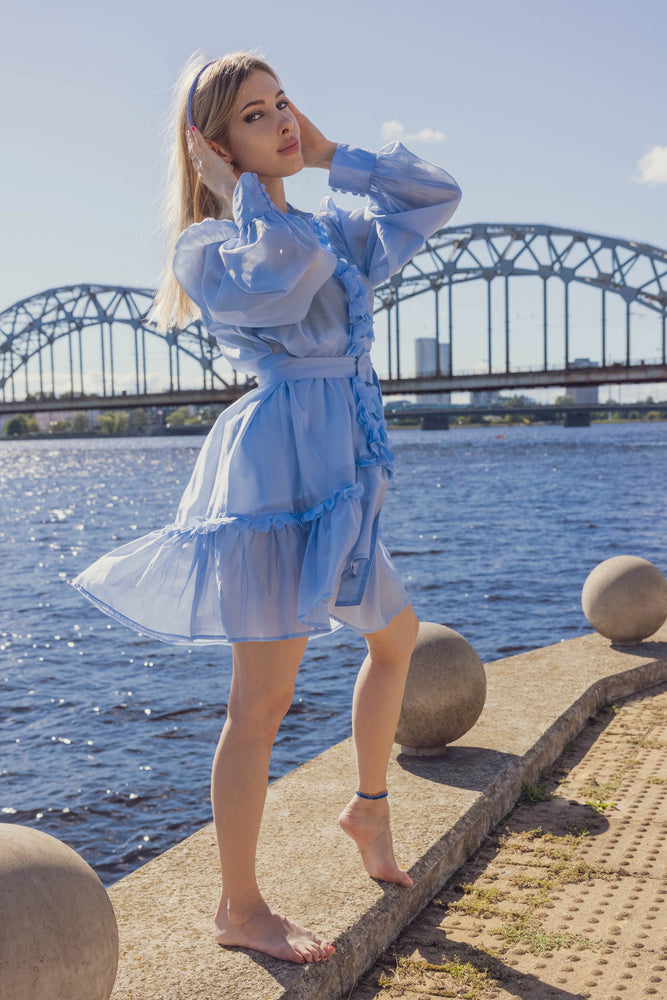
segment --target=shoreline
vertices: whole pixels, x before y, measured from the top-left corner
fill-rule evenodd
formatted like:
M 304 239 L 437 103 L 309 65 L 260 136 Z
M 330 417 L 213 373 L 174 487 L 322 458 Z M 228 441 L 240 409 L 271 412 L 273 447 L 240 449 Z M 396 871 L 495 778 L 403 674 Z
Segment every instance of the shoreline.
M 191 430 L 182 428 L 163 431 L 158 434 L 122 433 L 106 434 L 98 431 L 82 432 L 45 432 L 21 435 L 0 435 L 0 442 L 22 442 L 40 440 L 86 440 L 109 439 L 145 439 L 183 437 L 205 437 L 215 425 L 196 426 Z M 457 423 L 455 418 L 447 429 L 456 431 L 461 429 L 482 428 L 497 431 L 520 427 L 563 427 L 563 421 L 515 421 L 493 420 L 465 423 Z M 641 417 L 637 419 L 624 418 L 620 419 L 591 419 L 589 426 L 617 426 L 622 424 L 639 425 L 645 424 L 653 425 L 667 422 L 667 417 L 651 419 Z M 389 430 L 394 431 L 421 429 L 418 421 L 409 421 L 394 423 L 390 420 L 387 425 Z M 574 430 L 581 429 L 574 426 Z

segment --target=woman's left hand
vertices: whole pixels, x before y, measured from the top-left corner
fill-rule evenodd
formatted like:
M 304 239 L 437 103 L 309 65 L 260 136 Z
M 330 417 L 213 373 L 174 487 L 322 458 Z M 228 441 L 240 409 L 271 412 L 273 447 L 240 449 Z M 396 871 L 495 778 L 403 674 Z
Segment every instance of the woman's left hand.
M 337 148 L 337 143 L 329 140 L 317 129 L 315 125 L 290 102 L 289 106 L 295 117 L 299 126 L 300 131 L 301 151 L 305 167 L 318 167 L 330 169 L 332 158 Z

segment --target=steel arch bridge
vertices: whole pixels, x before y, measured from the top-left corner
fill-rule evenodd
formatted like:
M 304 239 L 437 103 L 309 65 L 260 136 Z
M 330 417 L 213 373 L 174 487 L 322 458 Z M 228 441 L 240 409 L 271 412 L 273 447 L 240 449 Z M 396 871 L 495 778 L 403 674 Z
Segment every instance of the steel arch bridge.
M 533 277 L 542 280 L 542 313 L 541 324 L 542 372 L 567 373 L 572 365 L 570 338 L 570 289 L 576 284 L 600 291 L 600 369 L 585 380 L 589 383 L 611 381 L 620 368 L 666 368 L 667 251 L 654 246 L 598 234 L 540 224 L 480 223 L 449 228 L 438 231 L 400 272 L 376 291 L 377 312 L 387 311 L 387 346 L 389 383 L 401 382 L 401 356 L 400 305 L 418 296 L 430 294 L 434 297 L 434 374 L 455 381 L 454 366 L 456 343 L 453 302 L 456 287 L 475 281 L 485 282 L 487 372 L 477 382 L 494 388 L 493 373 L 511 374 L 510 279 Z M 660 318 L 652 359 L 633 360 L 631 306 L 642 305 Z M 548 281 L 559 278 L 563 293 L 564 346 L 557 365 L 550 356 L 548 309 Z M 624 358 L 608 363 L 607 295 L 619 296 L 625 305 Z M 495 282 L 504 285 L 504 357 L 494 363 L 492 337 L 492 287 Z M 444 372 L 440 364 L 441 320 L 440 293 L 446 294 L 448 361 Z M 553 383 L 552 379 L 539 380 L 540 372 L 534 372 L 533 385 Z M 658 381 L 667 377 L 667 372 L 652 372 Z M 626 381 L 645 381 L 649 379 L 628 377 Z M 572 372 L 574 382 L 583 378 Z M 501 380 L 499 387 L 506 385 L 508 380 Z M 604 373 L 606 367 L 617 371 Z
M 387 376 L 382 383 L 388 392 L 428 392 L 469 388 L 666 381 L 667 251 L 641 243 L 546 225 L 479 223 L 439 230 L 401 271 L 376 291 L 376 312 L 387 316 Z M 145 320 L 153 298 L 152 289 L 82 284 L 48 290 L 14 304 L 0 315 L 0 385 L 4 412 L 17 402 L 21 409 L 81 407 L 213 401 L 230 403 L 249 386 L 221 357 L 215 343 L 198 321 L 163 335 Z M 542 280 L 541 368 L 528 373 L 512 362 L 509 279 L 537 278 Z M 458 347 L 454 305 L 456 289 L 475 281 L 485 282 L 487 355 L 485 372 L 460 373 L 454 367 Z M 408 301 L 431 295 L 434 301 L 434 367 L 430 375 L 407 379 L 401 375 L 402 318 Z M 577 284 L 600 291 L 600 363 L 581 371 L 570 358 L 570 289 Z M 659 327 L 650 357 L 633 358 L 632 306 L 641 306 L 657 316 Z M 619 296 L 625 307 L 624 358 L 607 362 L 607 298 Z M 555 365 L 549 339 L 548 310 L 553 279 L 563 288 L 564 351 Z M 493 358 L 493 323 L 492 289 L 500 284 L 504 293 L 504 346 L 500 360 Z M 441 332 L 441 294 L 446 297 L 446 341 Z M 449 344 L 447 366 L 442 370 L 439 343 Z
M 199 320 L 182 329 L 161 333 L 145 319 L 154 298 L 154 290 L 89 284 L 82 284 L 48 290 L 19 302 L 0 315 L 0 384 L 4 402 L 17 401 L 16 382 L 23 379 L 25 396 L 52 400 L 57 397 L 80 400 L 90 395 L 104 399 L 118 395 L 142 397 L 150 395 L 150 338 L 160 345 L 159 363 L 165 391 L 177 393 L 191 388 L 193 372 L 200 378 L 200 390 L 228 393 L 232 399 L 239 396 L 237 374 L 221 357 L 215 339 L 207 334 Z M 126 351 L 119 369 L 119 346 L 130 348 L 129 381 Z M 190 362 L 190 382 L 183 384 L 183 361 Z M 123 331 L 127 335 L 125 344 L 120 345 Z M 96 375 L 91 386 L 91 364 Z M 122 388 L 117 379 L 122 371 Z

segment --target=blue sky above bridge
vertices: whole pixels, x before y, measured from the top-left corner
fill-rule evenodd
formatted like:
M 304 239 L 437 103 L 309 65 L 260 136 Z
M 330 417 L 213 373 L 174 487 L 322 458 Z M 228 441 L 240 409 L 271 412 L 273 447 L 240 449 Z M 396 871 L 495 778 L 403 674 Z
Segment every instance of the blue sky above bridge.
M 45 288 L 82 282 L 153 286 L 163 265 L 159 229 L 161 182 L 164 166 L 163 123 L 172 84 L 184 60 L 197 48 L 210 58 L 235 48 L 257 48 L 277 67 L 289 95 L 332 138 L 373 148 L 398 135 L 420 154 L 448 168 L 461 185 L 465 196 L 453 224 L 481 221 L 544 222 L 667 246 L 667 119 L 664 108 L 667 79 L 664 56 L 667 10 L 664 0 L 562 0 L 558 5 L 537 0 L 338 0 L 333 4 L 309 0 L 250 0 L 235 4 L 205 0 L 118 0 L 105 6 L 70 0 L 55 5 L 41 0 L 8 0 L 3 17 L 1 121 L 5 138 L 2 165 L 3 266 L 0 272 L 0 310 Z M 288 197 L 302 208 L 313 208 L 326 191 L 325 172 L 310 170 L 289 181 Z

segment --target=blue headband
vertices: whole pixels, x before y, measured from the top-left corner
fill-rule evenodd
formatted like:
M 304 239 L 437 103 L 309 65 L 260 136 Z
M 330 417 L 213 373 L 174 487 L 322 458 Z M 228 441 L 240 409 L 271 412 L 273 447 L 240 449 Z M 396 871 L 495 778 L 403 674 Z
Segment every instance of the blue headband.
M 199 70 L 194 79 L 190 88 L 187 101 L 187 117 L 190 128 L 194 127 L 192 104 L 198 81 L 201 75 L 209 66 L 213 64 L 214 61 L 208 63 Z

